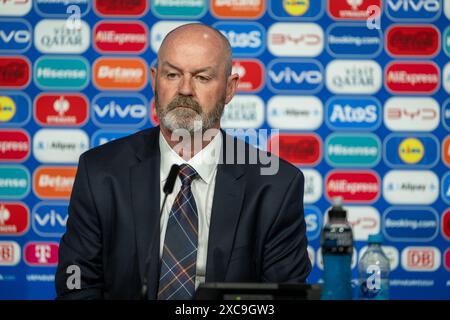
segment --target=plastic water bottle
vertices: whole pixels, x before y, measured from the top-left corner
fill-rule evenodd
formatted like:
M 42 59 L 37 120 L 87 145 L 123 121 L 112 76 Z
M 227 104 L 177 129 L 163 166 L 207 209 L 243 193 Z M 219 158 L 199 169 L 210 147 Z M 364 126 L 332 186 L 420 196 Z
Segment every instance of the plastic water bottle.
M 359 278 L 359 299 L 385 300 L 389 299 L 389 283 L 390 263 L 388 258 L 381 248 L 383 238 L 381 234 L 374 235 L 370 235 L 368 239 L 369 245 L 367 250 L 361 257 L 358 264 Z
M 333 200 L 332 208 L 328 212 L 329 221 L 323 228 L 321 238 L 321 246 L 324 268 L 324 282 L 321 299 L 330 300 L 352 300 L 351 273 L 351 264 L 353 249 L 353 235 L 351 227 L 347 220 L 347 213 L 342 206 L 342 198 L 338 197 Z

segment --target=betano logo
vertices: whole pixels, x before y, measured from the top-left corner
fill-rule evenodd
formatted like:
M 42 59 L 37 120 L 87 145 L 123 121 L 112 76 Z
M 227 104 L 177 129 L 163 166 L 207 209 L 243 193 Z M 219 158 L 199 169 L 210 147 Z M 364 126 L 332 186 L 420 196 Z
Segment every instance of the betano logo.
M 271 136 L 268 142 L 268 151 L 274 150 L 278 150 L 277 156 L 295 165 L 313 166 L 320 162 L 322 154 L 322 142 L 319 136 L 315 134 L 299 134 L 284 133 L 280 134 L 276 134 Z
M 380 195 L 380 179 L 376 173 L 370 170 L 361 171 L 351 170 L 353 171 L 343 170 L 333 170 L 325 177 L 325 195 L 330 201 L 335 197 L 342 197 L 344 202 L 349 203 L 371 203 L 376 201 Z
M 13 266 L 17 265 L 20 261 L 21 257 L 21 251 L 20 247 L 18 243 L 14 241 L 0 241 L 0 266 Z
M 27 51 L 31 45 L 32 40 L 31 25 L 25 20 L 20 19 L 14 20 L 6 20 L 0 19 L 0 52 L 12 52 L 17 53 Z
M 207 5 L 206 0 L 186 0 L 182 1 L 164 0 L 151 0 L 151 4 L 150 6 L 153 14 L 160 18 L 199 18 L 205 14 L 207 10 Z
M 9 88 L 16 89 L 20 89 L 25 88 L 29 84 L 31 77 L 31 65 L 28 59 L 24 57 L 18 56 L 11 57 L 7 56 L 0 56 L 0 86 L 2 89 Z
M 61 167 L 41 166 L 36 169 L 33 176 L 33 190 L 38 197 L 44 199 L 69 199 L 71 192 L 77 169 L 76 167 Z
M 259 96 L 253 95 L 237 95 L 232 99 L 230 103 L 226 105 L 224 112 L 221 118 L 221 126 L 224 128 L 231 128 L 235 129 L 244 128 L 259 128 L 263 125 L 264 119 L 264 111 L 265 107 L 264 102 Z
M 94 0 L 94 9 L 97 14 L 101 16 L 112 17 L 131 17 L 135 18 L 139 17 L 143 15 L 147 12 L 148 8 L 148 0 L 119 1 L 114 1 Z
M 379 15 L 372 15 L 368 7 L 375 6 L 381 9 L 381 0 L 355 0 L 337 1 L 333 1 L 329 0 L 331 1 L 327 1 L 328 5 L 328 12 L 330 16 L 334 19 L 339 20 L 366 20 L 369 18 L 373 18 Z
M 95 25 L 93 33 L 93 44 L 95 49 L 102 53 L 131 53 L 135 54 L 144 52 L 148 45 L 149 33 L 145 24 L 141 22 L 117 22 L 101 21 Z
M 385 3 L 385 11 L 387 16 L 391 19 L 397 21 L 431 21 L 437 18 L 441 14 L 442 6 L 442 0 L 386 0 Z
M 211 0 L 211 13 L 216 17 L 220 19 L 258 19 L 264 14 L 265 10 L 265 0 Z
M 30 153 L 30 138 L 27 132 L 23 130 L 19 129 L 6 129 L 8 130 L 2 129 L 4 130 L 0 130 L 0 162 L 21 162 L 25 161 L 28 157 Z
M 60 93 L 56 94 L 46 93 L 42 93 L 35 98 L 34 105 L 34 117 L 37 123 L 43 126 L 52 126 L 56 127 L 65 126 L 82 126 L 88 121 L 88 103 L 87 99 L 84 95 L 75 93 Z
M 238 92 L 257 92 L 263 88 L 264 84 L 264 73 L 265 75 L 264 66 L 260 60 L 254 59 L 234 59 L 232 67 L 232 74 L 237 73 L 239 76 Z
M 58 243 L 54 242 L 30 242 L 24 245 L 24 259 L 26 263 L 31 266 L 56 266 L 58 262 Z
M 30 0 L 3 0 L 1 1 L 0 2 L 0 11 L 3 17 L 4 16 L 24 16 L 29 13 L 32 7 L 32 1 Z
M 101 57 L 94 62 L 93 69 L 93 82 L 95 86 L 101 90 L 142 90 L 147 84 L 147 64 L 143 59 L 137 58 L 111 58 Z
M 416 58 L 425 57 L 433 57 L 440 51 L 440 32 L 436 27 L 429 25 L 395 25 L 388 28 L 386 32 L 386 47 L 388 53 L 395 57 L 412 57 Z
M 441 263 L 441 255 L 439 249 L 435 247 L 415 247 L 409 246 L 404 248 L 401 255 L 401 262 L 402 266 L 406 271 L 417 272 L 431 272 L 435 271 L 440 267 Z
M 25 197 L 29 192 L 30 188 L 30 175 L 28 170 L 26 167 L 17 165 L 12 166 L 8 165 L 9 166 L 3 165 L 5 166 L 0 166 L 0 198 L 5 199 L 21 199 Z
M 445 137 L 442 142 L 442 160 L 447 167 L 450 167 L 450 135 L 449 135 Z
M 29 210 L 27 206 L 23 203 L 17 202 L 0 202 L 0 236 L 20 236 L 24 234 L 28 231 L 30 224 Z
M 427 62 L 393 62 L 388 64 L 385 69 L 385 86 L 391 93 L 412 94 L 430 94 L 435 92 L 439 88 L 440 80 L 440 75 L 439 68 L 434 62 Z

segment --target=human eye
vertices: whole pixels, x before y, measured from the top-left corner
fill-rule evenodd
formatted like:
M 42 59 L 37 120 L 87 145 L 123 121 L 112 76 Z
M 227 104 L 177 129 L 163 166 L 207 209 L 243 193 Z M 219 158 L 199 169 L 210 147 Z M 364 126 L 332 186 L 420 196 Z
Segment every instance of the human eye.
M 200 74 L 201 75 L 197 75 L 196 77 L 200 82 L 204 82 L 204 83 L 208 82 L 211 78 L 209 76 Z
M 174 80 L 178 78 L 179 74 L 178 76 L 178 73 L 174 72 L 169 72 L 171 71 L 167 72 L 166 73 L 166 78 L 170 80 Z

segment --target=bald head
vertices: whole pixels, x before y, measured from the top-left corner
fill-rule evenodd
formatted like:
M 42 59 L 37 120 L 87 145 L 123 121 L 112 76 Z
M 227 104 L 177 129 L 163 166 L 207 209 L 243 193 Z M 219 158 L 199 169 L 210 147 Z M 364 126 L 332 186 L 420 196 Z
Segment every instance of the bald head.
M 226 76 L 231 75 L 232 69 L 232 50 L 228 39 L 219 31 L 207 25 L 196 23 L 191 23 L 189 24 L 183 25 L 169 32 L 163 40 L 158 53 L 157 64 L 159 65 L 163 56 L 167 50 L 172 50 L 177 47 L 178 44 L 187 42 L 193 45 L 203 45 L 207 46 L 218 52 L 211 52 L 211 54 L 219 54 L 219 59 L 225 63 L 224 68 Z

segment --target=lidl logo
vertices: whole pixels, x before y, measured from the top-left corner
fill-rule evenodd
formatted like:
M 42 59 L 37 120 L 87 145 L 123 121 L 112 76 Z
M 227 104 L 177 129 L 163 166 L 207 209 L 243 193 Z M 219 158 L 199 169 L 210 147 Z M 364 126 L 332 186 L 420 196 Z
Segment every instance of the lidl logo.
M 437 101 L 430 97 L 392 97 L 387 100 L 384 106 L 384 121 L 387 128 L 392 131 L 432 131 L 438 127 L 440 120 L 440 107 Z
M 63 203 L 41 202 L 33 208 L 32 217 L 32 221 L 33 229 L 39 236 L 46 237 L 60 237 L 65 233 L 68 216 L 68 205 Z
M 24 247 L 24 259 L 26 263 L 31 266 L 56 266 L 58 262 L 58 243 L 54 242 L 28 242 Z
M 374 130 L 380 125 L 382 117 L 381 112 L 381 104 L 375 97 L 332 97 L 326 102 L 326 120 L 329 127 L 334 130 L 340 130 L 340 129 L 361 131 L 362 130 Z
M 56 127 L 65 126 L 82 126 L 88 121 L 88 103 L 87 99 L 84 95 L 75 93 L 59 94 L 43 93 L 36 97 L 34 104 L 34 115 L 36 122 L 42 126 L 52 126 Z
M 147 64 L 143 59 L 137 58 L 111 58 L 101 57 L 94 62 L 93 69 L 93 82 L 97 88 L 105 90 L 142 90 L 147 84 Z
M 206 13 L 207 9 L 207 0 L 176 1 L 168 0 L 151 0 L 150 6 L 153 14 L 160 18 L 186 18 L 184 19 L 193 18 L 198 18 L 202 16 Z
M 441 222 L 441 231 L 444 238 L 450 241 L 450 210 L 446 210 L 442 215 Z M 450 270 L 450 264 L 447 264 L 447 266 Z
M 293 23 L 288 22 L 284 23 L 275 23 L 271 25 L 268 31 L 268 49 L 273 55 L 283 57 L 316 57 L 323 51 L 324 45 L 324 33 L 320 25 L 313 23 Z
M 361 24 L 354 24 L 334 23 L 326 30 L 327 40 L 327 49 L 330 55 L 337 57 L 347 57 L 351 56 L 360 57 L 373 57 L 378 55 L 382 49 L 383 45 L 381 30 L 377 29 L 370 29 Z
M 91 148 L 93 148 L 104 144 L 117 139 L 120 138 L 127 136 L 135 132 L 131 131 L 122 131 L 102 130 L 98 130 L 92 135 L 91 140 Z
M 353 167 L 373 167 L 380 161 L 381 155 L 381 144 L 377 136 L 370 134 L 346 134 L 334 133 L 327 138 L 325 143 L 326 157 L 327 162 L 332 166 Z
M 448 172 L 443 176 L 441 186 L 441 196 L 444 201 L 449 204 L 450 204 L 450 173 Z
M 435 247 L 424 247 L 407 247 L 403 249 L 401 256 L 401 262 L 402 266 L 406 271 L 417 272 L 431 272 L 435 271 L 440 267 L 441 263 L 441 255 L 439 249 Z
M 38 197 L 44 199 L 69 199 L 75 178 L 77 167 L 59 167 L 41 166 L 36 169 L 33 176 L 33 190 Z
M 417 170 L 391 170 L 383 177 L 383 194 L 386 201 L 392 204 L 407 205 L 430 205 L 435 202 L 439 195 L 439 181 L 437 176 L 433 171 Z
M 143 15 L 147 12 L 148 8 L 148 0 L 118 1 L 114 1 L 94 0 L 94 9 L 98 15 L 102 16 L 111 17 L 139 17 Z
M 56 17 L 67 17 L 68 12 L 71 13 L 72 6 L 76 5 L 78 11 L 80 16 L 84 15 L 90 10 L 91 4 L 91 0 L 50 0 L 52 1 L 46 0 L 33 0 L 35 9 L 39 14 L 43 16 Z
M 271 62 L 268 67 L 267 77 L 267 85 L 274 93 L 314 93 L 319 91 L 323 85 L 323 70 L 321 65 L 317 61 L 301 60 L 293 60 L 279 59 Z
M 431 21 L 439 17 L 441 13 L 442 9 L 442 0 L 385 0 L 385 11 L 388 16 L 393 20 L 404 21 Z
M 140 22 L 117 22 L 101 21 L 94 27 L 93 36 L 93 43 L 95 48 L 101 53 L 141 53 L 147 49 L 149 38 L 149 33 L 146 25 Z
M 303 20 L 312 20 L 318 18 L 323 12 L 323 1 L 307 0 L 282 0 L 280 1 L 269 1 L 269 12 L 275 19 L 282 20 L 295 20 L 300 18 Z
M 92 111 L 92 119 L 95 124 L 101 127 L 105 127 L 112 126 L 121 127 L 125 126 L 130 127 L 140 127 L 146 122 L 148 115 L 147 101 L 142 95 L 120 94 L 111 95 L 107 94 L 101 94 L 96 96 L 92 102 L 91 113 Z
M 268 145 L 268 150 L 274 153 L 281 158 L 295 165 L 312 166 L 320 162 L 322 154 L 322 142 L 319 136 L 314 134 L 292 134 L 284 133 L 282 134 L 276 134 L 271 136 Z
M 21 19 L 15 20 L 6 20 L 0 19 L 0 52 L 12 52 L 17 53 L 26 51 L 30 47 L 32 40 L 31 25 L 26 21 Z
M 320 234 L 322 228 L 323 220 L 322 213 L 317 207 L 313 206 L 305 206 L 304 210 L 304 214 L 306 226 L 307 234 L 308 241 L 314 240 L 318 238 Z
M 268 101 L 267 110 L 267 121 L 271 128 L 290 130 L 307 130 L 312 131 L 317 129 L 323 124 L 323 106 L 321 100 L 313 96 L 289 96 L 275 95 Z
M 21 166 L 11 166 L 0 166 L 0 198 L 7 199 L 20 199 L 25 197 L 28 193 L 30 189 L 30 175 L 28 171 L 25 167 Z
M 233 56 L 238 57 L 244 56 L 246 57 L 259 55 L 265 50 L 265 40 L 266 36 L 265 29 L 262 25 L 252 22 L 236 22 L 232 23 L 228 22 L 219 22 L 213 25 L 218 30 L 227 38 L 231 45 Z
M 394 62 L 388 64 L 385 69 L 385 84 L 387 89 L 393 93 L 410 94 L 430 94 L 435 92 L 439 88 L 440 82 L 440 76 L 439 67 L 432 62 Z
M 89 69 L 89 64 L 86 59 L 78 57 L 54 57 L 46 56 L 38 59 L 34 65 L 34 80 L 37 86 L 43 89 L 61 89 L 80 90 L 87 86 L 90 78 Z
M 237 73 L 239 76 L 238 92 L 256 92 L 260 90 L 264 85 L 264 76 L 265 72 L 263 64 L 259 60 L 255 59 L 234 59 L 232 67 L 232 74 Z
M 31 103 L 29 98 L 26 94 L 18 92 L 2 92 L 2 95 L 0 95 L 0 126 L 8 126 L 19 127 L 23 126 L 30 120 L 31 116 Z
M 32 7 L 32 1 L 30 0 L 4 0 L 0 2 L 0 11 L 3 17 L 4 16 L 24 16 L 29 13 Z
M 366 20 L 377 16 L 371 15 L 370 7 L 375 6 L 381 9 L 381 0 L 354 0 L 340 1 L 336 1 L 328 0 L 328 12 L 330 16 L 334 19 L 339 20 Z
M 314 203 L 318 201 L 321 197 L 323 193 L 323 189 L 322 176 L 318 171 L 314 169 L 302 168 L 302 171 L 304 175 L 304 200 L 303 198 L 304 203 Z
M 11 57 L 5 56 L 0 56 L 0 87 L 5 88 L 20 89 L 25 87 L 29 84 L 31 77 L 31 67 L 30 63 L 26 58 L 18 56 Z
M 256 129 L 262 127 L 264 120 L 264 112 L 265 108 L 264 101 L 259 96 L 253 95 L 237 95 L 232 99 L 230 103 L 225 106 L 224 112 L 221 118 L 221 126 L 225 128 L 252 128 Z
M 445 52 L 449 57 L 450 55 L 450 27 L 449 27 L 444 31 L 443 38 L 443 47 Z
M 17 129 L 9 129 L 7 130 L 0 130 L 0 162 L 21 162 L 25 161 L 28 157 L 30 153 L 30 138 L 27 132 L 23 130 Z
M 390 134 L 385 140 L 384 148 L 385 152 L 384 151 L 385 160 L 388 165 L 393 167 L 412 166 L 424 168 L 428 168 L 434 166 L 439 159 L 439 143 L 435 137 L 431 135 L 418 135 L 410 136 L 403 134 Z
M 14 241 L 0 241 L 0 266 L 13 266 L 17 265 L 20 261 L 21 257 L 21 251 L 20 247 L 18 243 Z
M 440 32 L 436 27 L 429 25 L 395 25 L 388 28 L 386 32 L 386 46 L 388 53 L 395 57 L 431 57 L 437 54 L 440 49 Z
M 388 240 L 398 242 L 426 242 L 431 241 L 436 238 L 439 228 L 439 219 L 438 215 L 434 209 L 428 208 L 400 207 L 393 207 L 388 209 L 387 209 L 383 215 L 383 233 Z
M 265 10 L 265 1 L 263 0 L 211 0 L 210 4 L 211 8 L 210 9 L 212 14 L 216 17 L 220 19 L 255 19 L 259 18 L 264 14 Z
M 29 210 L 26 205 L 18 202 L 0 202 L 0 235 L 5 236 L 19 236 L 24 234 L 28 231 L 30 224 Z
M 376 173 L 370 170 L 362 171 L 332 170 L 325 179 L 325 196 L 330 200 L 336 197 L 342 197 L 344 202 L 351 203 L 371 203 L 376 201 L 380 195 L 380 179 Z

